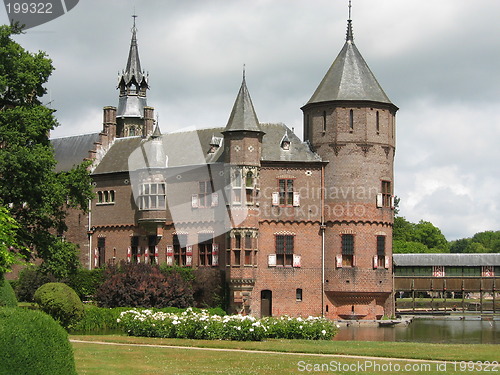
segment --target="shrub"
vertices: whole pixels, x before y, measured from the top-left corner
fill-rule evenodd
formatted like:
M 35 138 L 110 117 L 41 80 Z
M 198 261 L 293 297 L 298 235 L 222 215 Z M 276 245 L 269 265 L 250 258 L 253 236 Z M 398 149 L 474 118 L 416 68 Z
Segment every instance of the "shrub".
M 76 375 L 73 353 L 67 334 L 64 329 L 49 316 L 43 312 L 21 309 L 5 308 L 0 310 L 0 350 L 2 357 L 0 364 L 0 374 L 7 374 L 28 375 L 32 374 L 45 375 Z
M 105 276 L 106 280 L 97 291 L 96 299 L 100 307 L 167 307 L 171 306 L 176 307 L 187 307 L 193 304 L 193 295 L 191 287 L 176 271 L 168 275 L 163 274 L 158 267 L 144 264 L 129 264 L 122 261 L 119 266 L 109 266 L 105 272 Z
M 75 273 L 69 276 L 66 282 L 77 294 L 82 300 L 88 297 L 95 297 L 98 289 L 104 281 L 104 269 L 94 269 L 90 270 L 84 269 L 78 269 Z
M 28 302 L 34 302 L 34 295 L 37 289 L 41 286 L 47 283 L 56 281 L 55 277 L 51 275 L 46 275 L 42 273 L 39 267 L 31 265 L 20 271 L 18 280 L 16 284 L 15 292 L 19 301 Z
M 224 290 L 223 285 L 225 285 L 223 272 L 219 269 L 203 268 L 194 269 L 194 278 L 193 282 L 194 296 L 196 306 L 205 308 L 210 307 L 215 307 L 224 305 Z
M 119 319 L 119 323 L 129 335 L 136 336 L 171 338 L 210 339 L 248 341 L 259 341 L 267 338 L 329 340 L 337 333 L 337 329 L 332 321 L 320 317 L 294 318 L 285 316 L 277 318 L 270 317 L 258 320 L 256 317 L 239 315 L 225 316 L 210 315 L 205 309 L 198 312 L 190 308 L 181 313 L 169 313 L 153 310 L 132 310 L 121 312 Z
M 39 305 L 42 311 L 47 313 L 60 323 L 63 327 L 68 328 L 77 323 L 82 318 L 84 309 L 81 301 L 75 291 L 67 285 L 63 283 L 47 283 L 40 287 L 36 292 L 34 298 Z
M 11 285 L 8 281 L 4 279 L 3 275 L 0 274 L 0 307 L 17 307 L 17 299 L 15 295 L 14 291 Z

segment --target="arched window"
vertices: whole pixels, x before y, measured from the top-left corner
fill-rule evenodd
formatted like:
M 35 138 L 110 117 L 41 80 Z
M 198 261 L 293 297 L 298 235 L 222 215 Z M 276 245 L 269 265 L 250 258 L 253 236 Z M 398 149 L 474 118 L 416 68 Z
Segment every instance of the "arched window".
M 249 171 L 246 176 L 246 187 L 253 187 L 254 183 L 253 173 L 250 171 Z

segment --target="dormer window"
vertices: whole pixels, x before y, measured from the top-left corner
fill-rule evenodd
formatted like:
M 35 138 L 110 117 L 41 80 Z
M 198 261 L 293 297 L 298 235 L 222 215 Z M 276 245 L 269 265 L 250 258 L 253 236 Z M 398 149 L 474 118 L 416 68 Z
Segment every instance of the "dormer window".
M 282 139 L 280 143 L 281 148 L 286 151 L 290 150 L 291 142 L 288 136 L 288 134 L 285 134 Z
M 221 137 L 212 136 L 212 138 L 210 142 L 209 153 L 212 154 L 216 152 L 220 148 L 222 144 L 223 138 Z

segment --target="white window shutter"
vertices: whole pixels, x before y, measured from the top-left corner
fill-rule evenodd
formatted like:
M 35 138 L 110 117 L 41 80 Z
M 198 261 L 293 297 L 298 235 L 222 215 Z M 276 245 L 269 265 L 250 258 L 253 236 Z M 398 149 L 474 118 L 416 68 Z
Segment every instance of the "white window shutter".
M 214 266 L 218 266 L 219 264 L 218 257 L 219 249 L 219 245 L 217 244 L 213 244 L 212 249 L 212 265 Z
M 193 254 L 192 250 L 192 246 L 190 245 L 186 247 L 186 266 L 192 266 L 192 254 Z
M 342 268 L 342 255 L 337 255 L 336 258 L 336 267 L 338 268 Z
M 293 267 L 295 267 L 300 268 L 301 266 L 301 256 L 299 255 L 295 255 L 294 253 L 293 258 Z
M 97 269 L 98 266 L 98 262 L 99 252 L 97 247 L 96 246 L 94 253 L 94 265 Z
M 300 192 L 293 192 L 293 206 L 296 207 L 300 206 Z
M 376 198 L 376 202 L 377 208 L 382 208 L 383 206 L 383 195 L 382 193 L 378 193 Z
M 173 246 L 171 245 L 167 245 L 167 249 L 166 253 L 167 263 L 168 266 L 173 266 Z
M 158 246 L 155 246 L 155 252 L 154 254 L 155 258 L 155 262 L 158 266 L 159 262 L 159 255 Z
M 378 257 L 376 254 L 373 259 L 373 268 L 376 269 L 378 268 Z
M 275 267 L 276 265 L 276 254 L 269 254 L 268 257 L 268 266 L 271 267 Z
M 395 196 L 391 196 L 391 209 L 395 209 Z
M 218 192 L 215 192 L 211 194 L 211 206 L 213 207 L 217 207 L 219 203 L 219 196 Z
M 278 206 L 279 204 L 279 192 L 273 192 L 272 195 L 272 206 Z
M 128 247 L 127 252 L 127 262 L 130 263 L 131 261 L 131 247 Z
M 198 208 L 199 206 L 198 194 L 192 194 L 192 199 L 191 204 L 192 202 L 192 208 Z
M 385 257 L 385 268 L 388 269 L 390 268 L 390 257 L 386 256 Z

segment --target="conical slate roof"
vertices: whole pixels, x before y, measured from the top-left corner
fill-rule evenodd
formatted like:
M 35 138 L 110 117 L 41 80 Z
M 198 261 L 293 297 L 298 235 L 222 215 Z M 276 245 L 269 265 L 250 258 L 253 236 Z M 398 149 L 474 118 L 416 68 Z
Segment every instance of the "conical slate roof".
M 246 85 L 245 76 L 243 80 L 232 110 L 231 114 L 225 129 L 224 132 L 235 131 L 249 131 L 262 132 L 257 116 L 255 112 L 251 98 Z
M 309 104 L 332 101 L 370 101 L 393 104 L 383 90 L 354 43 L 351 20 L 349 20 L 346 41 L 342 49 L 307 104 Z

